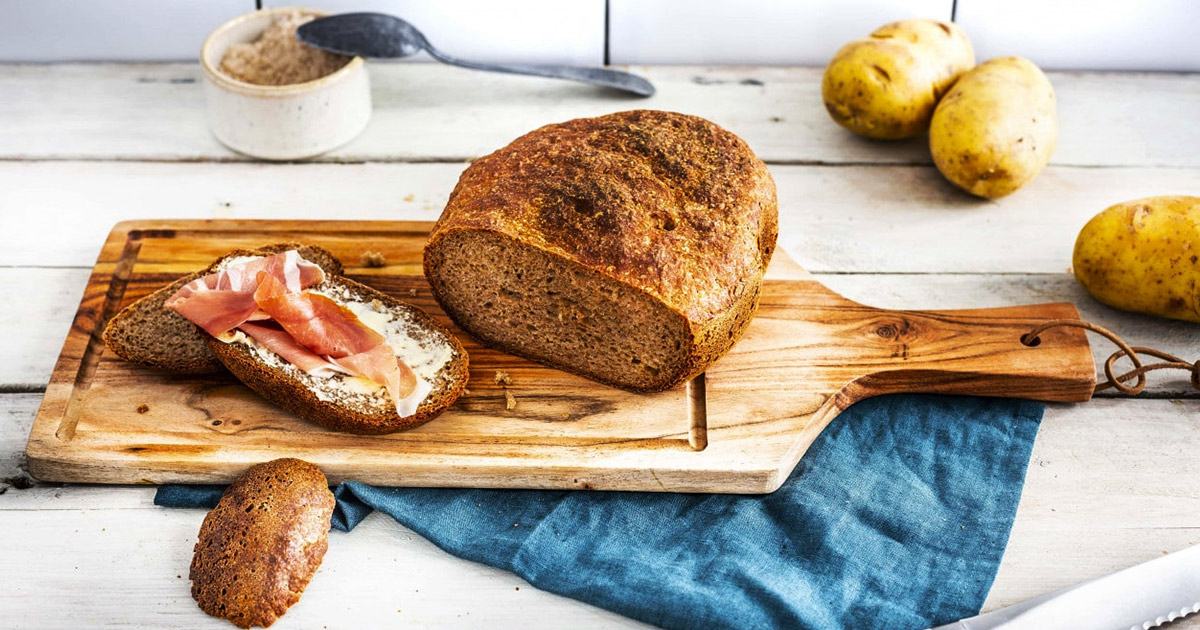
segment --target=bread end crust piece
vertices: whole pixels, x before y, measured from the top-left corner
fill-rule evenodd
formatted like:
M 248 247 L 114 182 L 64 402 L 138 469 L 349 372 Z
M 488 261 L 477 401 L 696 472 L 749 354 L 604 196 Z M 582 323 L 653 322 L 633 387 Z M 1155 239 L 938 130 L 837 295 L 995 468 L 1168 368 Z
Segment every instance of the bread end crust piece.
M 220 372 L 223 368 L 205 341 L 206 334 L 192 323 L 177 313 L 163 308 L 163 304 L 181 287 L 195 279 L 212 272 L 225 259 L 238 256 L 262 256 L 297 249 L 303 258 L 318 265 L 329 275 L 342 275 L 343 267 L 334 255 L 321 247 L 290 242 L 269 245 L 256 250 L 238 250 L 221 257 L 206 269 L 183 277 L 127 306 L 110 319 L 103 332 L 103 338 L 108 349 L 124 360 L 146 367 L 182 374 L 202 374 Z
M 457 400 L 464 390 L 469 377 L 467 352 L 455 337 L 423 311 L 364 285 L 342 277 L 330 277 L 320 287 L 334 285 L 345 288 L 361 302 L 377 300 L 387 306 L 388 310 L 406 312 L 414 323 L 409 329 L 412 335 L 436 335 L 452 348 L 452 358 L 439 374 L 431 391 L 413 416 L 401 419 L 392 403 L 363 405 L 354 404 L 348 399 L 322 400 L 310 386 L 318 377 L 310 376 L 297 369 L 286 370 L 267 365 L 258 359 L 247 345 L 239 343 L 226 343 L 206 335 L 206 343 L 222 365 L 244 384 L 270 402 L 299 417 L 331 430 L 366 435 L 386 434 L 407 430 L 432 420 Z
M 298 600 L 319 566 L 328 547 L 328 534 L 335 501 L 324 475 L 314 464 L 291 458 L 276 460 L 251 467 L 226 490 L 217 506 L 206 515 L 200 530 L 189 573 L 193 597 L 203 611 L 210 615 L 227 619 L 239 627 L 270 626 Z
M 637 392 L 663 391 L 697 375 L 728 350 L 744 332 L 756 309 L 763 275 L 773 253 L 778 233 L 778 214 L 774 183 L 766 167 L 740 138 L 704 119 L 670 112 L 638 110 L 545 126 L 478 160 L 463 173 L 424 251 L 424 271 L 441 306 L 458 325 L 488 345 L 604 383 Z

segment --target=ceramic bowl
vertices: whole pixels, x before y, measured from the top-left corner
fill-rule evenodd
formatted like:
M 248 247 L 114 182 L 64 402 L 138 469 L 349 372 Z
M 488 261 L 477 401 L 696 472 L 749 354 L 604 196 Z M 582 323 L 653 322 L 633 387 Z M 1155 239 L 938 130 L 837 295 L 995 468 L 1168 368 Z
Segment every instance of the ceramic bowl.
M 214 30 L 203 43 L 200 58 L 205 77 L 207 119 L 210 129 L 220 142 L 239 153 L 270 160 L 293 160 L 315 156 L 345 144 L 362 132 L 369 120 L 371 112 L 370 84 L 364 60 L 358 56 L 333 73 L 312 81 L 284 86 L 266 86 L 239 81 L 219 70 L 221 60 L 230 45 L 255 41 L 277 15 L 295 12 L 323 16 L 327 13 L 310 9 L 278 8 L 257 11 L 237 17 Z

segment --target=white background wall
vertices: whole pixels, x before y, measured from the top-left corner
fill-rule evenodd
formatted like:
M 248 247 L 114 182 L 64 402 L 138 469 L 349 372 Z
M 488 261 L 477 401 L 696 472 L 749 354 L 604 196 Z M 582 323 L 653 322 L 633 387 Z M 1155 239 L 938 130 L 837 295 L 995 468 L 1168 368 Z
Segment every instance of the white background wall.
M 395 13 L 415 23 L 438 46 L 457 56 L 494 60 L 599 65 L 607 58 L 613 64 L 824 65 L 839 46 L 891 20 L 916 17 L 950 20 L 952 13 L 971 38 L 980 60 L 1007 55 L 1026 56 L 1046 69 L 1200 71 L 1200 0 L 774 0 L 264 0 L 264 6 L 301 5 L 337 12 L 369 10 Z M 0 61 L 33 62 L 73 60 L 193 60 L 205 35 L 226 19 L 254 9 L 254 0 L 0 0 Z
M 831 1 L 745 0 L 610 0 L 610 62 L 617 64 L 811 65 L 824 66 L 842 44 L 865 36 L 882 24 L 899 19 L 913 18 L 950 19 L 953 0 L 835 0 Z

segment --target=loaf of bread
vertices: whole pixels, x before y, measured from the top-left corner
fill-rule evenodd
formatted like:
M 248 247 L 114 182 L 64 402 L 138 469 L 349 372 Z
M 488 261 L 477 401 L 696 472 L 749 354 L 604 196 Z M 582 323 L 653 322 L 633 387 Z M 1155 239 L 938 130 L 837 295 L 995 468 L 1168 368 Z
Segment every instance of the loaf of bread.
M 671 112 L 638 110 L 544 126 L 479 159 L 463 172 L 424 250 L 424 269 L 437 300 L 453 320 L 485 344 L 614 386 L 640 392 L 661 391 L 697 375 L 729 349 L 743 333 L 757 307 L 762 278 L 776 244 L 778 217 L 775 186 L 767 168 L 739 137 L 704 119 Z
M 195 547 L 189 575 L 192 582 L 192 595 L 202 610 L 213 616 L 225 618 L 240 627 L 269 626 L 297 601 L 319 566 L 328 547 L 327 537 L 335 501 L 324 475 L 314 464 L 291 458 L 276 460 L 251 467 L 226 490 L 218 504 L 204 519 Z

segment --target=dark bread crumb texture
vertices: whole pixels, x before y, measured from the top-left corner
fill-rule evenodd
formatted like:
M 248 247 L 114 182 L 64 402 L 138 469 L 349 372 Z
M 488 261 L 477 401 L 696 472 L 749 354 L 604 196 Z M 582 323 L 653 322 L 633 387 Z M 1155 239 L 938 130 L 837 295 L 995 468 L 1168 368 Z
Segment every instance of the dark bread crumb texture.
M 315 390 L 321 377 L 312 376 L 290 364 L 267 365 L 244 343 L 225 343 L 207 336 L 206 341 L 219 360 L 234 376 L 265 399 L 299 417 L 332 430 L 360 434 L 386 434 L 413 428 L 431 420 L 448 408 L 462 394 L 469 377 L 467 352 L 456 338 L 421 309 L 346 278 L 332 276 L 313 290 L 343 295 L 361 302 L 379 301 L 396 319 L 402 317 L 410 323 L 405 327 L 408 336 L 424 343 L 435 342 L 451 347 L 451 358 L 431 382 L 432 390 L 411 417 L 401 418 L 390 400 L 382 394 L 368 395 L 349 392 L 339 393 L 336 398 L 322 399 Z M 341 379 L 341 375 L 328 378 Z
M 189 573 L 192 584 L 192 596 L 206 613 L 227 619 L 239 627 L 269 626 L 298 600 L 320 564 L 328 546 L 327 537 L 335 502 L 324 475 L 314 464 L 291 458 L 276 460 L 251 467 L 226 490 L 217 506 L 208 513 L 201 527 Z
M 778 215 L 774 183 L 766 167 L 740 138 L 704 119 L 671 112 L 636 110 L 545 126 L 474 162 L 461 176 L 425 250 L 425 272 L 440 304 L 455 322 L 486 344 L 608 384 L 636 391 L 661 391 L 698 374 L 728 350 L 742 334 L 756 309 L 762 277 L 777 243 Z
M 107 323 L 102 336 L 108 349 L 125 360 L 146 367 L 184 374 L 199 374 L 219 372 L 223 368 L 205 341 L 206 334 L 178 313 L 163 308 L 164 302 L 181 287 L 195 279 L 214 271 L 222 261 L 235 256 L 261 256 L 297 249 L 302 257 L 320 266 L 327 274 L 341 275 L 343 267 L 333 254 L 317 246 L 290 242 L 268 245 L 255 250 L 238 250 L 223 256 L 203 271 L 187 275 L 125 307 Z
M 200 374 L 220 371 L 221 365 L 207 348 L 194 324 L 176 313 L 163 308 L 163 303 L 180 288 L 203 274 L 195 273 L 184 277 L 127 306 L 108 322 L 103 334 L 107 348 L 123 359 L 143 366 L 185 374 Z

